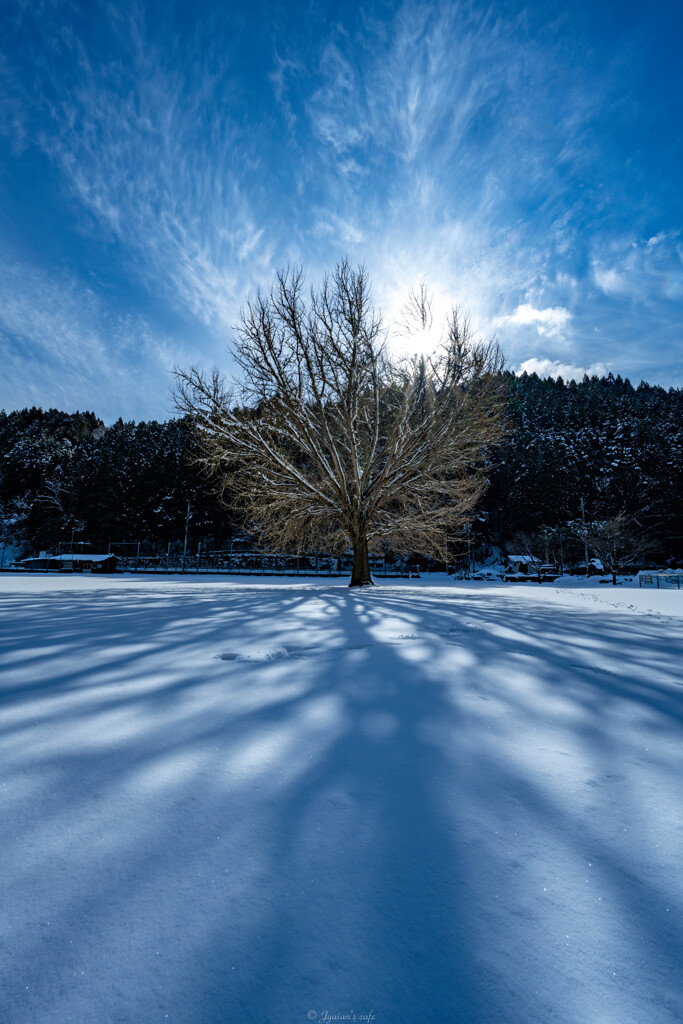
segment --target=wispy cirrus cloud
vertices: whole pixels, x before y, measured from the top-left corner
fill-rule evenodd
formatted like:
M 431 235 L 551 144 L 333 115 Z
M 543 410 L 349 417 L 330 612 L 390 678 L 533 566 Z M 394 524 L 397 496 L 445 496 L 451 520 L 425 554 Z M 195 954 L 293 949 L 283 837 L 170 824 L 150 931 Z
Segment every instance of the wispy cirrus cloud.
M 107 234 L 125 245 L 135 272 L 180 308 L 207 324 L 224 327 L 233 323 L 245 289 L 272 272 L 272 247 L 268 239 L 268 226 L 243 186 L 259 160 L 229 103 L 234 85 L 218 59 L 217 46 L 205 38 L 185 39 L 164 37 L 163 43 L 147 35 L 142 10 L 134 7 L 128 14 L 110 5 L 101 5 L 100 13 L 111 35 L 109 59 L 102 61 L 76 33 L 65 34 L 58 42 L 69 62 L 71 78 L 68 89 L 56 80 L 56 67 L 44 67 L 44 93 L 51 97 L 38 142 L 58 167 L 80 213 L 92 217 L 92 227 L 82 218 L 81 230 Z
M 592 275 L 595 286 L 607 297 L 625 301 L 630 307 L 647 305 L 663 297 L 676 300 L 683 296 L 683 275 L 681 271 L 680 242 L 681 230 L 663 231 L 649 238 L 637 238 L 627 235 L 610 239 L 608 243 L 595 246 L 596 251 L 592 263 Z
M 60 282 L 66 265 L 74 293 L 83 292 L 73 319 L 84 326 L 110 320 L 119 343 L 108 348 L 113 373 L 147 359 L 144 323 L 155 336 L 188 339 L 176 361 L 223 362 L 226 337 L 247 291 L 269 286 L 276 267 L 300 260 L 313 282 L 342 255 L 367 266 L 387 321 L 395 319 L 411 287 L 425 280 L 433 292 L 438 319 L 455 303 L 468 310 L 481 337 L 495 331 L 514 366 L 532 359 L 572 369 L 605 365 L 650 377 L 659 365 L 669 381 L 683 372 L 676 350 L 683 297 L 680 230 L 672 200 L 659 209 L 654 185 L 644 194 L 641 182 L 662 179 L 668 196 L 680 193 L 661 150 L 630 152 L 631 143 L 652 105 L 628 100 L 652 78 L 652 67 L 636 79 L 642 41 L 625 33 L 588 39 L 585 19 L 547 8 L 415 0 L 342 6 L 320 3 L 214 5 L 116 6 L 109 0 L 20 2 L 0 46 L 0 114 L 27 221 L 36 220 L 19 234 L 27 279 Z M 22 176 L 33 159 L 36 203 L 25 193 Z M 656 324 L 660 354 L 640 341 Z M 98 312 L 89 318 L 87 295 L 95 297 Z M 54 217 L 54 237 L 41 238 Z
M 616 296 L 621 295 L 628 291 L 628 283 L 625 274 L 612 267 L 610 268 L 595 264 L 593 270 L 593 278 L 598 288 L 608 296 Z
M 121 415 L 135 416 L 144 402 L 148 416 L 167 417 L 169 413 L 168 384 L 159 388 L 159 382 L 172 368 L 182 347 L 177 340 L 164 336 L 143 319 L 127 315 L 112 316 L 94 291 L 84 288 L 81 281 L 65 272 L 58 276 L 48 274 L 18 259 L 15 253 L 5 250 L 0 253 L 0 338 L 2 342 L 3 372 L 0 376 L 0 406 L 9 409 L 24 405 L 37 405 L 84 409 L 92 407 L 97 396 L 97 412 L 110 421 Z M 128 356 L 135 355 L 135 371 L 131 372 Z
M 444 308 L 454 302 L 469 308 L 479 329 L 508 332 L 514 346 L 519 323 L 507 311 L 515 302 L 522 311 L 530 294 L 541 312 L 562 307 L 549 270 L 560 258 L 566 278 L 572 277 L 573 222 L 563 182 L 548 172 L 549 139 L 556 139 L 566 164 L 578 158 L 586 127 L 602 98 L 582 93 L 578 82 L 551 108 L 540 84 L 546 73 L 547 54 L 518 26 L 510 26 L 490 8 L 436 3 L 420 5 L 404 3 L 388 23 L 365 16 L 358 34 L 339 31 L 327 42 L 310 79 L 313 90 L 304 105 L 317 145 L 309 163 L 311 177 L 325 182 L 320 206 L 343 212 L 336 219 L 319 216 L 340 248 L 371 267 L 379 300 L 389 313 L 397 311 L 414 282 L 427 279 Z M 537 332 L 560 338 L 572 314 L 567 311 L 534 321 Z M 533 219 L 524 216 L 526 198 L 542 187 L 541 212 Z M 363 226 L 356 237 L 343 229 L 350 223 Z M 300 77 L 291 88 L 301 88 Z

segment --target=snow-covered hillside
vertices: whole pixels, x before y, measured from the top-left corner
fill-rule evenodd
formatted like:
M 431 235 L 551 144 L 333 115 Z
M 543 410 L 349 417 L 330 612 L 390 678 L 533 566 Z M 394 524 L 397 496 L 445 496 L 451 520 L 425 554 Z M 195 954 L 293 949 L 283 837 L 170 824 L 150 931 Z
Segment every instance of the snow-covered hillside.
M 295 1024 L 327 1017 L 390 1024 L 440 1021 L 467 1024 L 673 1024 L 683 1018 L 683 872 L 683 592 L 603 587 L 514 586 L 406 581 L 352 593 L 339 581 L 6 577 L 0 578 L 1 991 L 1 1024 L 153 1024 Z

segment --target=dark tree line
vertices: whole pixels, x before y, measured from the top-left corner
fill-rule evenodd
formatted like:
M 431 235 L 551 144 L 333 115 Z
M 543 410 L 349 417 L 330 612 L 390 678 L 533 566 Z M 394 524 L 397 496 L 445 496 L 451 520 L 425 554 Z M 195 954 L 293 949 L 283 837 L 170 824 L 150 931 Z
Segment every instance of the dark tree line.
M 625 516 L 637 534 L 651 538 L 654 554 L 681 559 L 683 544 L 683 391 L 640 384 L 637 388 L 619 376 L 585 378 L 580 383 L 509 374 L 508 378 L 509 412 L 513 428 L 500 451 L 500 462 L 493 475 L 484 503 L 492 539 L 508 540 L 518 533 L 580 535 L 582 518 L 590 525 Z
M 219 543 L 232 527 L 206 483 L 191 465 L 195 441 L 193 427 L 187 419 L 133 423 L 120 420 L 107 428 L 93 413 L 68 413 L 33 408 L 7 414 L 0 411 L 0 507 L 2 539 L 26 551 L 53 550 L 58 545 L 85 542 L 98 551 L 112 542 L 142 541 L 157 549 L 184 537 L 188 499 L 191 503 L 191 536 L 214 536 Z
M 506 374 L 510 431 L 496 455 L 490 486 L 482 500 L 473 529 L 475 541 L 510 545 L 518 536 L 535 539 L 555 556 L 557 545 L 577 538 L 583 516 L 589 525 L 622 516 L 655 543 L 652 558 L 680 563 L 683 557 L 683 391 L 640 384 L 637 388 L 619 377 L 585 378 L 581 383 Z M 30 552 L 86 541 L 94 551 L 116 541 L 143 541 L 159 550 L 184 538 L 188 498 L 192 505 L 190 537 L 220 546 L 239 526 L 217 502 L 210 484 L 191 463 L 198 450 L 189 419 L 127 423 L 120 420 L 107 428 L 94 414 L 32 409 L 0 414 L 0 540 Z

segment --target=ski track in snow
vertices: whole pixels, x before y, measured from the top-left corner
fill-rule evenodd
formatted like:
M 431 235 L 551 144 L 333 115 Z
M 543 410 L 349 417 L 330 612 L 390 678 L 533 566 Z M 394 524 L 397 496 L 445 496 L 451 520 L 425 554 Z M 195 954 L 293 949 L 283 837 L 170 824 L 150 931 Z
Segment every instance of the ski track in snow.
M 342 582 L 164 578 L 74 578 L 1 576 L 0 583 L 0 871 L 2 878 L 0 1024 L 82 1024 L 93 1020 L 126 1024 L 288 1024 L 337 1016 L 383 1024 L 673 1024 L 683 1019 L 683 804 L 683 593 L 614 588 L 402 581 L 350 593 Z

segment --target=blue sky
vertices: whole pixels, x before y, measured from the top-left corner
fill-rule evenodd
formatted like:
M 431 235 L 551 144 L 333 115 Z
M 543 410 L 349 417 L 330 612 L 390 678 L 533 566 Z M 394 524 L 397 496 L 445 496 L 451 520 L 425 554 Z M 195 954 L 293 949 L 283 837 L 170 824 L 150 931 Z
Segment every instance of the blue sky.
M 170 368 L 192 362 L 231 370 L 227 347 L 245 293 L 269 285 L 278 266 L 301 261 L 312 283 L 342 255 L 368 266 L 377 301 L 390 321 L 412 285 L 427 281 L 439 310 L 459 303 L 483 336 L 496 332 L 512 367 L 573 374 L 608 371 L 666 386 L 683 386 L 682 38 L 683 8 L 678 0 L 653 3 L 362 3 L 101 3 L 96 0 L 12 0 L 3 4 L 0 67 L 0 404 L 8 410 L 32 404 L 94 410 L 106 420 L 171 416 Z

